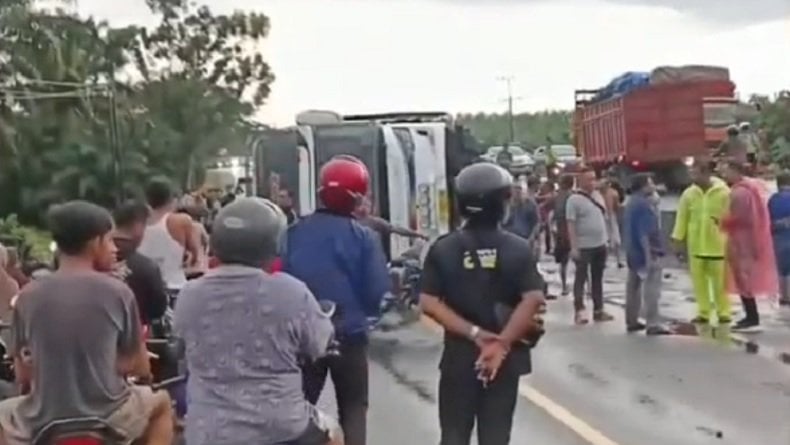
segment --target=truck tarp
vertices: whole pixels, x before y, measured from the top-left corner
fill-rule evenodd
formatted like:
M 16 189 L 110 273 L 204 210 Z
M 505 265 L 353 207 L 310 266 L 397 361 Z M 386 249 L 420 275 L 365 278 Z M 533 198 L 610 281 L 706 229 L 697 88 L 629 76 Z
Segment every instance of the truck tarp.
M 723 67 L 700 65 L 676 66 L 663 66 L 655 68 L 650 74 L 650 84 L 655 85 L 670 83 L 679 83 L 703 81 L 730 81 L 730 74 L 728 69 Z

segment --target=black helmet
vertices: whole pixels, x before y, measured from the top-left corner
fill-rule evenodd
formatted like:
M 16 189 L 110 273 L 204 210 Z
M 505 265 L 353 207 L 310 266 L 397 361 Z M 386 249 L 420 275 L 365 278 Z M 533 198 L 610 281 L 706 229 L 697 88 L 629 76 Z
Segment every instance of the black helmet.
M 224 264 L 239 264 L 255 267 L 261 267 L 262 263 L 277 256 L 280 242 L 287 225 L 287 220 L 281 209 L 274 203 L 266 199 L 255 197 L 243 197 L 235 200 L 221 209 L 214 220 L 210 241 L 212 250 L 217 258 Z
M 500 222 L 505 214 L 506 201 L 510 198 L 513 178 L 510 173 L 498 165 L 487 162 L 483 162 L 470 165 L 462 169 L 455 179 L 455 184 L 457 199 L 461 215 L 468 219 L 496 223 Z

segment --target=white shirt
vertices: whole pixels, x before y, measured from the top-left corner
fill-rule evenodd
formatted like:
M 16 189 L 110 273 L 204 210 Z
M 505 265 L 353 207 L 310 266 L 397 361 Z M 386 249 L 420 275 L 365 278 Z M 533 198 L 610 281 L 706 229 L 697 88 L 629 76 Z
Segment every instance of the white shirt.
M 167 224 L 168 218 L 171 214 L 167 213 L 160 220 L 147 226 L 141 243 L 138 249 L 139 253 L 151 259 L 157 263 L 167 288 L 173 290 L 180 290 L 187 282 L 186 275 L 184 269 L 184 261 L 185 247 L 173 238 L 168 229 Z

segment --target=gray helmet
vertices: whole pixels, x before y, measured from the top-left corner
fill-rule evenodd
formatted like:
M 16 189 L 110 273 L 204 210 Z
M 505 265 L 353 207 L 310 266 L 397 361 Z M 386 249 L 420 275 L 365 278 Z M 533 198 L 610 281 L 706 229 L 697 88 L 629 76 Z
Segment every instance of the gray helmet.
M 255 197 L 245 197 L 237 199 L 220 210 L 213 223 L 210 244 L 215 256 L 224 264 L 239 264 L 255 267 L 260 267 L 264 261 L 271 259 L 277 256 L 281 239 L 287 226 L 287 220 L 281 209 L 274 203 L 266 199 Z
M 511 174 L 498 165 L 487 162 L 481 162 L 465 167 L 460 171 L 455 180 L 455 190 L 460 212 L 463 216 L 471 220 L 477 219 L 492 222 L 498 222 L 505 216 L 505 204 L 510 197 L 513 178 Z
M 739 135 L 740 131 L 738 125 L 733 124 L 728 126 L 726 130 L 728 135 L 731 136 L 735 136 Z

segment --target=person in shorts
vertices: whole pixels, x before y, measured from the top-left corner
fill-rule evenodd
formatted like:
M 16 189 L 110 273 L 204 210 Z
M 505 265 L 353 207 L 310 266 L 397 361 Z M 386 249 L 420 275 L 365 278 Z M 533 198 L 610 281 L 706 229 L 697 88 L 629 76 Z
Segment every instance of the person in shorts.
M 173 438 L 173 424 L 169 396 L 164 392 L 154 392 L 150 387 L 129 385 L 125 377 L 151 378 L 148 357 L 142 337 L 137 305 L 132 291 L 120 280 L 108 274 L 115 261 L 116 249 L 112 241 L 113 219 L 105 209 L 84 201 L 74 201 L 54 207 L 49 213 L 50 230 L 60 253 L 60 267 L 56 272 L 33 282 L 22 290 L 13 308 L 10 351 L 14 359 L 17 381 L 23 388 L 30 389 L 26 394 L 0 402 L 0 426 L 5 444 L 28 444 L 54 422 L 71 419 L 99 418 L 125 440 L 158 445 L 170 444 Z

